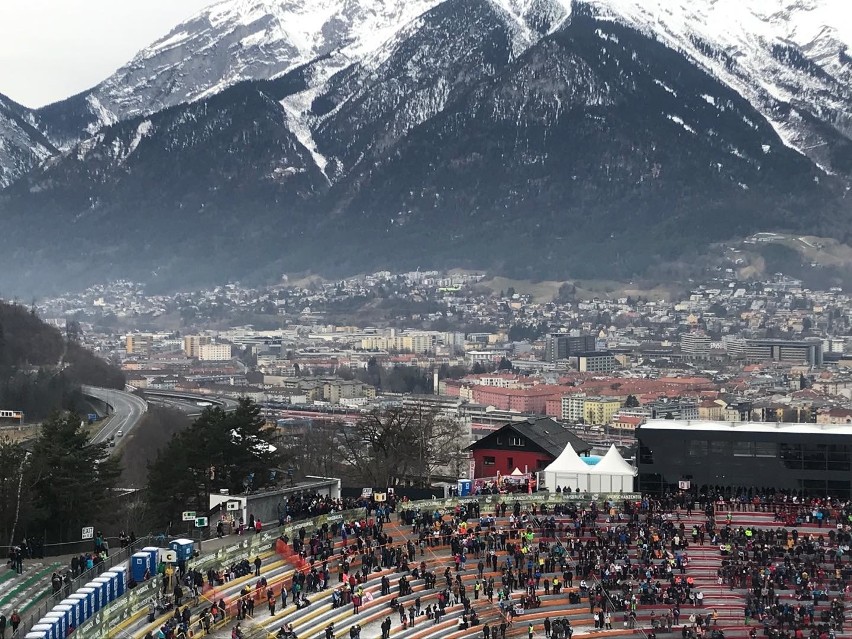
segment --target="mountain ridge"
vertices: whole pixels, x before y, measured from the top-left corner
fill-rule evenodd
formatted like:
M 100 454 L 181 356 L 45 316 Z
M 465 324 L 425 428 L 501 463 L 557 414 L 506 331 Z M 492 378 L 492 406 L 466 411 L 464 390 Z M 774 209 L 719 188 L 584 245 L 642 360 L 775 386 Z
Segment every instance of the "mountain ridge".
M 0 215 L 14 249 L 0 259 L 33 286 L 45 287 L 43 271 L 60 272 L 68 282 L 127 275 L 168 285 L 234 277 L 276 278 L 282 271 L 311 269 L 344 274 L 366 269 L 426 265 L 488 267 L 524 277 L 579 275 L 631 277 L 707 249 L 709 243 L 764 230 L 817 230 L 842 238 L 851 234 L 843 192 L 852 171 L 852 155 L 843 117 L 849 95 L 838 88 L 849 68 L 836 49 L 844 39 L 830 31 L 822 42 L 803 31 L 796 47 L 782 28 L 744 43 L 741 29 L 711 42 L 695 24 L 716 4 L 676 2 L 658 32 L 648 26 L 649 14 L 631 10 L 660 5 L 661 0 L 423 0 L 415 5 L 392 1 L 386 14 L 365 17 L 374 1 L 324 2 L 311 6 L 315 20 L 286 63 L 271 55 L 288 70 L 232 82 L 234 69 L 186 81 L 163 94 L 159 80 L 127 98 L 135 107 L 75 143 L 73 133 L 102 101 L 92 92 L 24 115 L 56 142 L 53 152 L 0 193 Z M 278 37 L 266 7 L 299 11 L 299 2 L 231 0 L 206 11 L 201 35 L 184 33 L 186 22 L 136 57 L 135 75 L 144 75 L 144 62 L 191 41 L 233 42 L 232 26 Z M 765 101 L 742 88 L 752 64 L 772 59 L 770 79 L 803 102 Z M 800 12 L 830 1 L 747 0 L 749 11 L 774 6 Z M 208 96 L 183 100 L 192 86 L 217 86 Z M 207 31 L 219 19 L 228 26 L 223 41 Z M 364 35 L 367 25 L 386 24 L 381 36 Z M 155 94 L 170 106 L 139 107 Z

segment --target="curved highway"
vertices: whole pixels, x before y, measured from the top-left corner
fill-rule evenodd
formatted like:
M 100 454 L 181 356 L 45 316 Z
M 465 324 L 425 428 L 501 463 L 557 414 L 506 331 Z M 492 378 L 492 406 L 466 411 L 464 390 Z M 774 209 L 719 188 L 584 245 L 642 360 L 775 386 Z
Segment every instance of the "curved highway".
M 179 411 L 190 417 L 197 417 L 201 415 L 204 409 L 209 406 L 217 406 L 226 412 L 233 412 L 239 406 L 239 402 L 230 398 L 171 391 L 164 391 L 144 390 L 144 397 L 150 403 L 165 406 Z
M 148 409 L 147 401 L 133 394 L 118 390 L 87 386 L 83 386 L 82 391 L 84 395 L 98 399 L 113 408 L 113 414 L 103 422 L 100 429 L 92 438 L 92 443 L 103 443 L 115 436 L 118 431 L 122 431 L 122 437 L 115 439 L 117 448 L 123 443 L 125 436 L 137 426 Z

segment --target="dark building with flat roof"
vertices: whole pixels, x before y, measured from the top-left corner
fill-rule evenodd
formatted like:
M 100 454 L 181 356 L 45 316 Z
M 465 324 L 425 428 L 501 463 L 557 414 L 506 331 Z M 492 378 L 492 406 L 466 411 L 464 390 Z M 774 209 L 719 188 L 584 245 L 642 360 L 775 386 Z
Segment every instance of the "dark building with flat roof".
M 711 487 L 771 489 L 800 492 L 812 496 L 831 496 L 849 500 L 852 463 L 852 427 L 845 425 L 827 425 L 783 423 L 687 421 L 667 420 L 652 420 L 637 429 L 638 451 L 638 482 L 640 491 L 656 494 L 677 490 L 680 481 L 689 481 L 692 488 Z
M 596 351 L 596 338 L 591 335 L 584 335 L 574 336 L 563 333 L 550 333 L 546 340 L 545 357 L 546 361 L 553 363 L 559 360 L 567 359 L 572 356 Z

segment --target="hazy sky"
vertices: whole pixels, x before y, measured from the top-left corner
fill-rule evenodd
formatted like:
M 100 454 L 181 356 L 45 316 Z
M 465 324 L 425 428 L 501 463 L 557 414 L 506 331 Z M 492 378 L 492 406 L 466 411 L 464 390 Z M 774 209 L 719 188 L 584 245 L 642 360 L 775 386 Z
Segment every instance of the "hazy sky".
M 35 107 L 57 101 L 95 85 L 132 58 L 135 53 L 169 31 L 180 22 L 215 0 L 0 0 L 0 92 L 27 106 Z

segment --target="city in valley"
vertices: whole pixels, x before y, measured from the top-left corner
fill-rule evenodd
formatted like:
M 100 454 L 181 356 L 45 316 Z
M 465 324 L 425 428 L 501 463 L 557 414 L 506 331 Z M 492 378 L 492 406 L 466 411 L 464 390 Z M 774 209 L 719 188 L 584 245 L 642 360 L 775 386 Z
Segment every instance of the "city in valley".
M 147 295 L 143 285 L 119 282 L 39 302 L 38 313 L 48 322 L 75 333 L 88 347 L 122 367 L 128 384 L 139 390 L 175 391 L 229 398 L 249 397 L 265 407 L 267 416 L 281 421 L 322 413 L 351 418 L 371 409 L 416 403 L 463 421 L 473 438 L 504 422 L 547 415 L 594 438 L 629 440 L 637 426 L 656 418 L 730 421 L 845 423 L 852 419 L 852 344 L 849 339 L 852 299 L 840 290 L 810 291 L 797 280 L 779 275 L 760 282 L 721 277 L 694 287 L 673 299 L 650 299 L 640 296 L 579 298 L 575 284 L 561 285 L 548 300 L 513 289 L 489 289 L 482 275 L 430 272 L 382 273 L 338 281 L 313 280 L 302 285 L 249 288 L 235 284 L 171 295 Z

